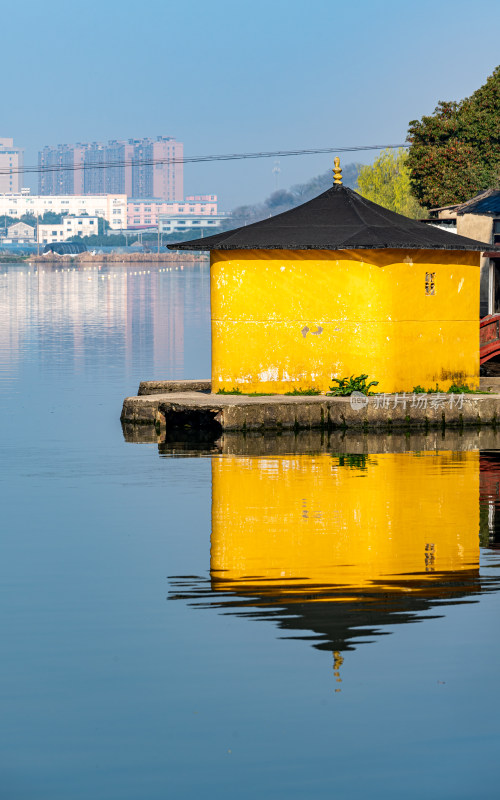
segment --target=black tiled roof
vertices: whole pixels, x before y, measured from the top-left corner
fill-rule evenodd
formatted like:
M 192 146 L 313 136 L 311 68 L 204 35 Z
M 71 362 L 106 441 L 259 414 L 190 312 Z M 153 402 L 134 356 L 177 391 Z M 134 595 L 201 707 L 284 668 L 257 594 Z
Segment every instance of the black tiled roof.
M 315 198 L 293 209 L 250 225 L 215 234 L 209 237 L 168 245 L 171 250 L 235 250 L 239 249 L 316 250 L 402 249 L 456 250 L 483 251 L 491 245 L 451 233 L 392 212 L 362 197 L 357 193 L 345 186 L 337 184 Z

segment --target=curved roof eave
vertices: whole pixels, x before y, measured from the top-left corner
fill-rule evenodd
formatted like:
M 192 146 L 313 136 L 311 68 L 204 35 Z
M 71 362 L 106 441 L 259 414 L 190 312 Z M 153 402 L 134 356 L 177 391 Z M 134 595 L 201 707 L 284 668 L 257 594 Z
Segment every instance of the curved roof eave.
M 379 249 L 482 251 L 491 248 L 490 244 L 467 238 L 409 218 L 386 209 L 366 199 L 344 185 L 335 185 L 319 196 L 293 209 L 250 225 L 214 234 L 208 237 L 169 245 L 170 250 L 334 250 Z

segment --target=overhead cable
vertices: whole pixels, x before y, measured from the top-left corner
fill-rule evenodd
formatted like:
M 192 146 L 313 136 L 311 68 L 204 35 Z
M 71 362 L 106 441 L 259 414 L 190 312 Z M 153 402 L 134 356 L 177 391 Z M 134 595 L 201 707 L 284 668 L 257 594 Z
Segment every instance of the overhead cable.
M 387 144 L 383 145 L 374 145 L 343 147 L 313 148 L 309 149 L 267 151 L 199 156 L 175 158 L 167 158 L 132 160 L 97 162 L 83 162 L 79 164 L 67 164 L 28 166 L 16 169 L 0 169 L 0 175 L 9 174 L 45 174 L 53 172 L 90 170 L 91 169 L 105 169 L 132 166 L 130 167 L 138 167 L 162 164 L 182 164 L 269 158 L 280 158 L 292 156 L 326 154 L 344 152 L 356 152 L 389 149 L 396 149 L 410 146 L 407 144 Z

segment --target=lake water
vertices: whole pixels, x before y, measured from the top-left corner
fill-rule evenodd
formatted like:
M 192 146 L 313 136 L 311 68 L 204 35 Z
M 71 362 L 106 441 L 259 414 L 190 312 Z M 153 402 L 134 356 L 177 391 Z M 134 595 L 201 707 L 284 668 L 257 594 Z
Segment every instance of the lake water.
M 209 277 L 207 266 L 107 265 L 99 269 L 35 267 L 0 264 L 0 363 L 2 527 L 1 590 L 1 796 L 11 800 L 152 800 L 168 798 L 424 798 L 498 798 L 499 696 L 500 537 L 499 533 L 500 435 L 485 430 L 467 434 L 350 438 L 309 434 L 271 438 L 227 436 L 217 443 L 164 442 L 150 432 L 122 430 L 119 418 L 123 397 L 136 393 L 139 380 L 210 377 Z

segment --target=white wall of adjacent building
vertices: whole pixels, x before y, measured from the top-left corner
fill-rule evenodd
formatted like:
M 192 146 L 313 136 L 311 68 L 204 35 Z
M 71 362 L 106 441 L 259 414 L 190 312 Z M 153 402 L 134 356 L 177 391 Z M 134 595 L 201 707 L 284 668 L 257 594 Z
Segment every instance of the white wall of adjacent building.
M 123 229 L 127 227 L 127 198 L 126 194 L 90 195 L 32 195 L 24 193 L 6 193 L 0 194 L 0 215 L 6 215 L 19 218 L 25 214 L 40 216 L 47 212 L 76 216 L 84 215 L 101 217 L 108 221 L 113 230 Z

